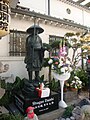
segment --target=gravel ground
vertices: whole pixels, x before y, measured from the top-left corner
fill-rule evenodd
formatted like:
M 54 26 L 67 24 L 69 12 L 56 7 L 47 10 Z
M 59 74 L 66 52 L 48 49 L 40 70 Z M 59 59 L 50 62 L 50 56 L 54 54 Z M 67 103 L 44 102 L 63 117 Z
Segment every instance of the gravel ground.
M 90 120 L 90 115 L 86 115 L 84 120 Z

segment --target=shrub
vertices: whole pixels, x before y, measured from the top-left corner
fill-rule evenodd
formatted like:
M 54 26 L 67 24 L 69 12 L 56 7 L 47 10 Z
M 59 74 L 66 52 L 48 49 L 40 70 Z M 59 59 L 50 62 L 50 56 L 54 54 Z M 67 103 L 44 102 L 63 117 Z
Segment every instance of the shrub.
M 23 120 L 24 119 L 23 116 L 19 115 L 15 115 L 15 116 L 11 114 L 2 114 L 4 115 L 0 115 L 0 120 Z
M 74 106 L 72 105 L 70 106 L 68 106 L 64 112 L 62 116 L 62 117 L 66 118 L 71 116 L 72 115 L 72 111 L 74 108 Z
M 87 88 L 88 86 L 88 77 L 87 72 L 83 69 L 79 68 L 81 69 L 78 69 L 75 73 L 76 76 L 79 77 L 82 82 L 82 86 L 83 88 Z

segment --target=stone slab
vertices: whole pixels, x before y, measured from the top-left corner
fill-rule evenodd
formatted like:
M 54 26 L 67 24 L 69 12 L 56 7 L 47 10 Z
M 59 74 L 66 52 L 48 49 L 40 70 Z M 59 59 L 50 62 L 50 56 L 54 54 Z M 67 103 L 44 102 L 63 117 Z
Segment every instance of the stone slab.
M 3 114 L 8 114 L 9 112 L 4 106 L 0 106 L 0 115 Z
M 26 98 L 21 94 L 15 94 L 15 99 L 14 97 L 15 103 L 15 104 L 20 111 L 24 114 L 26 113 L 26 111 L 27 107 L 32 106 L 35 108 L 34 110 L 37 115 L 38 115 L 50 112 L 54 110 L 58 109 L 59 105 L 58 107 L 59 98 L 58 93 L 54 92 L 51 92 L 50 96 L 49 97 L 39 98 L 40 97 L 34 98 Z

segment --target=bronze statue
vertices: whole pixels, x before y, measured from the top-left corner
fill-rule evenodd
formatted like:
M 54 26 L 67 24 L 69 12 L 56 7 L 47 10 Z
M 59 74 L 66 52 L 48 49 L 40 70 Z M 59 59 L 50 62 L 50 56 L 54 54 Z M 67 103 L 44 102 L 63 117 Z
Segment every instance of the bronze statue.
M 34 70 L 35 72 L 35 80 L 39 80 L 39 71 L 41 70 L 44 57 L 44 53 L 45 49 L 43 47 L 42 41 L 38 34 L 42 33 L 44 30 L 40 27 L 36 25 L 32 26 L 31 27 L 27 29 L 27 32 L 29 35 L 26 40 L 26 54 L 25 59 L 26 67 L 28 72 L 29 78 L 29 80 L 32 80 L 32 74 Z

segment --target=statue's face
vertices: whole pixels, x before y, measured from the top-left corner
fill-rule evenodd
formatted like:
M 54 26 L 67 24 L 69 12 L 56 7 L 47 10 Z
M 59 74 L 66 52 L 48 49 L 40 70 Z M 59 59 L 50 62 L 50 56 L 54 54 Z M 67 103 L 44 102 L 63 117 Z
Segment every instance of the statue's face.
M 9 69 L 9 65 L 7 64 L 6 65 L 5 63 L 4 68 L 6 71 Z
M 33 110 L 31 110 L 27 113 L 33 113 Z

